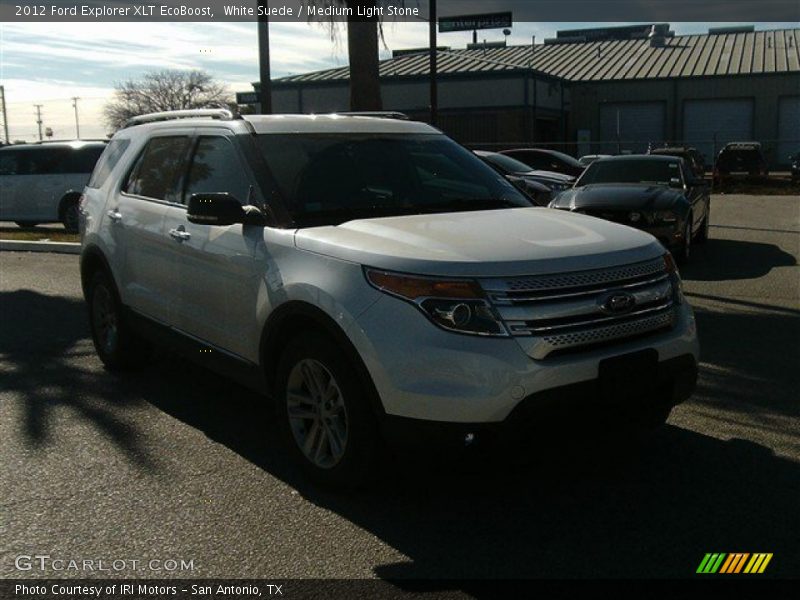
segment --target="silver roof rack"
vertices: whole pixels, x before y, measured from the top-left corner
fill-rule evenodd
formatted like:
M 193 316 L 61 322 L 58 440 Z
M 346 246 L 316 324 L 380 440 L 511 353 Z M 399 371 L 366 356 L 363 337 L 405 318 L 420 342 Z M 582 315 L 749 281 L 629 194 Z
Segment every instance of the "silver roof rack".
M 124 124 L 123 128 L 149 123 L 168 120 L 190 118 L 207 118 L 223 120 L 230 120 L 234 118 L 233 114 L 229 109 L 211 108 L 197 109 L 178 110 L 152 113 L 136 116 L 131 118 Z
M 408 115 L 397 111 L 343 111 L 334 113 L 334 114 L 346 116 L 357 116 L 379 118 L 384 118 L 405 120 L 409 120 Z

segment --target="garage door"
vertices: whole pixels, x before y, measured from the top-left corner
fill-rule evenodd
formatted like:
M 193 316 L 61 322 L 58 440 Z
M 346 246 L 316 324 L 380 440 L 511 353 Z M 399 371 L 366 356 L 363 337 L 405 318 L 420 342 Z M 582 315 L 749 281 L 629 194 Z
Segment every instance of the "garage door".
M 781 98 L 779 104 L 779 129 L 778 133 L 779 137 L 777 163 L 781 165 L 785 165 L 789 164 L 788 157 L 800 151 L 800 96 L 793 96 Z
M 648 151 L 648 146 L 656 146 L 663 145 L 665 138 L 665 106 L 663 102 L 649 102 L 645 103 L 605 103 L 600 105 L 600 132 L 603 143 L 601 153 L 615 154 L 621 152 L 643 153 Z
M 683 138 L 686 143 L 698 149 L 703 155 L 708 165 L 712 165 L 716 154 L 726 143 L 734 141 L 753 141 L 753 99 L 725 99 L 723 100 L 688 100 L 684 102 Z

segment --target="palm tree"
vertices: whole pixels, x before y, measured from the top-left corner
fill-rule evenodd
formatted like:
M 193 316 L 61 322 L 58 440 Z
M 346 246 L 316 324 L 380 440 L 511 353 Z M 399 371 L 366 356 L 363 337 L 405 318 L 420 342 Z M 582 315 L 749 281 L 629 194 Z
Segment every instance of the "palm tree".
M 350 73 L 350 110 L 357 111 L 382 110 L 382 103 L 379 78 L 379 62 L 378 51 L 379 39 L 382 40 L 382 29 L 380 19 L 376 16 L 369 18 L 358 16 L 358 7 L 371 7 L 377 4 L 376 0 L 306 0 L 308 3 L 323 7 L 347 7 L 354 13 L 347 16 L 347 37 Z M 327 24 L 332 42 L 336 42 L 340 34 L 339 23 L 335 18 L 331 16 Z
M 368 19 L 356 16 L 358 6 L 373 6 L 373 2 L 369 0 L 344 0 L 345 5 L 352 9 L 353 14 L 347 16 L 347 33 L 350 76 L 350 110 L 359 111 L 382 110 L 382 102 L 379 77 L 379 62 L 378 49 L 379 37 L 382 33 L 379 20 L 377 16 Z

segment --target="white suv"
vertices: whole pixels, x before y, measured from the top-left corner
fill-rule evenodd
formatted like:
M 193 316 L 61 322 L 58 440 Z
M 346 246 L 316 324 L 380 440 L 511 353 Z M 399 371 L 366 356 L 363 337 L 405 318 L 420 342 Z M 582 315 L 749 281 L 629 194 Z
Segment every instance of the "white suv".
M 473 154 L 427 124 L 396 119 L 345 115 L 232 117 L 227 111 L 193 111 L 140 117 L 116 134 L 101 159 L 82 200 L 82 279 L 96 351 L 109 369 L 141 364 L 152 341 L 172 340 L 200 361 L 272 396 L 290 451 L 316 480 L 336 484 L 361 483 L 376 465 L 384 442 L 479 444 L 537 418 L 537 408 L 552 402 L 574 402 L 574 414 L 600 412 L 663 422 L 672 406 L 691 395 L 696 382 L 698 347 L 694 317 L 683 296 L 673 259 L 650 234 L 587 216 L 534 207 L 512 185 Z

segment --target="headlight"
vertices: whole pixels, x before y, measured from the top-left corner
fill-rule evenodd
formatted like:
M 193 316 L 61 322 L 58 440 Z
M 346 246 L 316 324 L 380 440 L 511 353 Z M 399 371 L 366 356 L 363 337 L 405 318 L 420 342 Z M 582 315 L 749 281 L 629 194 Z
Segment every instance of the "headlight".
M 677 215 L 673 211 L 669 210 L 661 210 L 659 211 L 655 211 L 652 216 L 654 223 L 675 223 L 677 220 Z
M 464 279 L 445 279 L 417 276 L 371 269 L 365 269 L 365 276 L 370 284 L 381 291 L 408 301 L 416 306 L 436 325 L 447 330 L 473 335 L 496 336 L 507 336 L 508 332 L 486 299 L 479 285 L 474 280 Z
M 667 251 L 663 256 L 665 265 L 665 269 L 669 276 L 672 285 L 673 295 L 673 299 L 676 304 L 681 304 L 684 299 L 682 287 L 682 283 L 676 263 L 671 253 Z

